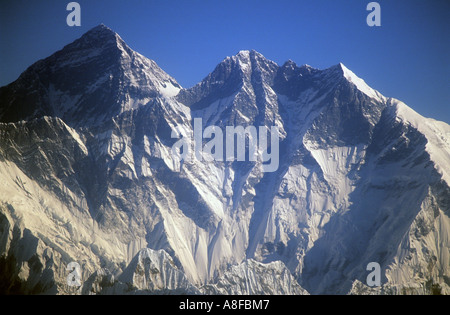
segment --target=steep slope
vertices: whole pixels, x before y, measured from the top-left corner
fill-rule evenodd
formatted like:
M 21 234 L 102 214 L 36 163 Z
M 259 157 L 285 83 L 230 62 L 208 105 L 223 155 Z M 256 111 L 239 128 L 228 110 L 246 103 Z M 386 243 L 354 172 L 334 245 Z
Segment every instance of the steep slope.
M 303 269 L 302 284 L 313 293 L 323 292 L 328 293 L 335 292 L 346 293 L 350 288 L 351 279 L 358 279 L 364 282 L 367 272 L 365 268 L 369 262 L 378 262 L 383 268 L 383 282 L 396 283 L 399 287 L 420 286 L 429 280 L 443 287 L 447 286 L 445 278 L 448 273 L 448 245 L 446 241 L 448 230 L 448 186 L 437 171 L 436 162 L 431 159 L 426 147 L 433 137 L 421 133 L 406 120 L 399 119 L 397 102 L 392 100 L 392 104 L 386 108 L 374 130 L 371 142 L 364 151 L 360 159 L 353 163 L 354 173 L 351 178 L 351 187 L 345 196 L 347 205 L 336 215 L 332 217 L 322 231 L 323 235 L 306 255 Z M 431 269 L 427 271 L 424 265 L 438 264 L 439 276 Z M 401 280 L 395 275 L 402 271 L 397 270 L 409 269 L 407 276 Z M 411 243 L 412 234 L 421 244 L 420 249 Z M 325 278 L 319 275 L 323 272 L 331 269 L 335 270 Z M 416 255 L 420 255 L 416 262 L 406 262 Z M 323 153 L 334 154 L 338 151 L 334 148 Z M 337 155 L 332 159 L 339 161 L 341 156 Z M 412 264 L 408 268 L 402 264 Z M 434 239 L 426 242 L 425 238 Z M 330 167 L 329 173 L 335 171 Z M 325 167 L 328 162 L 323 162 Z

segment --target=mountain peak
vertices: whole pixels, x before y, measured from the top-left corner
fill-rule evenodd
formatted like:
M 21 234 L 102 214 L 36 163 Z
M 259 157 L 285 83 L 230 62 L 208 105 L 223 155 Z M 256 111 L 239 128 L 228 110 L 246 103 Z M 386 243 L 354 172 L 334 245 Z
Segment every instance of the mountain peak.
M 255 58 L 265 58 L 262 54 L 257 51 L 253 49 L 251 50 L 241 50 L 235 55 L 238 57 Z
M 284 63 L 282 67 L 297 67 L 297 64 L 292 60 L 290 59 Z
M 242 50 L 238 52 L 235 56 L 239 58 L 249 58 L 250 56 L 250 50 Z
M 339 64 L 335 66 L 340 72 L 341 70 L 342 74 L 346 80 L 356 86 L 357 89 L 368 96 L 378 100 L 383 101 L 385 100 L 385 97 L 380 94 L 380 93 L 369 86 L 364 80 L 357 76 L 354 72 L 349 69 L 341 62 Z
M 236 77 L 238 81 L 249 79 L 255 72 L 268 74 L 271 73 L 272 75 L 278 70 L 279 66 L 274 62 L 268 59 L 255 50 L 241 50 L 236 55 L 227 57 L 220 63 L 216 67 L 213 72 L 208 75 L 204 80 L 209 81 L 213 80 L 214 85 L 215 84 L 222 81 L 230 76 Z
M 103 24 L 100 24 L 95 27 L 94 27 L 85 33 L 82 37 L 89 37 L 98 39 L 107 38 L 116 39 L 114 40 L 120 39 L 120 36 L 114 31 L 110 28 Z
M 199 83 L 190 89 L 182 90 L 178 96 L 178 99 L 195 110 L 201 109 L 212 103 L 216 100 L 226 98 L 242 90 L 247 92 L 251 90 L 256 86 L 261 87 L 264 82 L 271 85 L 277 73 L 279 66 L 274 62 L 266 58 L 261 54 L 254 50 L 240 50 L 237 54 L 227 57 L 220 62 L 212 72 Z
M 271 63 L 275 64 L 276 66 L 276 63 L 268 59 L 260 53 L 255 50 L 240 50 L 235 56 L 231 57 L 232 60 L 237 61 L 239 61 L 245 64 L 255 64 L 256 62 Z M 226 60 L 229 58 L 229 56 Z
M 268 59 L 263 55 L 255 50 L 241 50 L 235 56 L 227 58 L 224 62 L 229 63 L 231 67 L 238 73 L 240 73 L 240 76 L 244 82 L 249 82 L 253 81 L 258 82 L 271 82 L 276 74 L 279 68 L 278 64 Z
M 106 26 L 106 25 L 102 23 L 90 29 L 86 34 L 91 33 L 99 33 L 106 32 L 115 33 L 112 29 Z
M 95 49 L 100 49 L 102 50 L 118 48 L 127 50 L 131 50 L 128 47 L 119 35 L 111 29 L 103 24 L 101 24 L 93 28 L 88 31 L 79 38 L 72 43 L 63 48 L 66 50 L 71 49 L 78 50 L 82 50 L 86 49 L 90 50 Z

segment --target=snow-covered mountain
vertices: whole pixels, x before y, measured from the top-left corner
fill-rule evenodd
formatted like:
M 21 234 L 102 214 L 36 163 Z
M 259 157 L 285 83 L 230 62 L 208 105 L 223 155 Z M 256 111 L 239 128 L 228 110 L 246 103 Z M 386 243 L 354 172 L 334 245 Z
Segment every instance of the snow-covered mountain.
M 146 104 L 159 95 L 170 96 L 177 94 L 181 88 L 176 81 L 159 68 L 155 62 L 131 50 L 119 36 L 104 25 L 99 25 L 75 41 L 46 59 L 37 62 L 30 67 L 14 83 L 3 88 L 0 101 L 2 105 L 0 113 L 0 122 L 7 122 L 25 120 L 43 116 L 58 116 L 71 126 L 88 126 L 100 124 L 114 116 Z
M 152 61 L 131 50 L 118 35 L 101 24 L 53 55 L 32 65 L 14 82 L 0 90 L 0 291 L 13 293 L 148 294 L 279 294 L 450 293 L 450 125 L 420 116 L 400 101 L 381 95 L 342 64 L 321 70 L 289 61 L 280 66 L 255 51 L 241 51 L 234 56 L 225 58 L 205 79 L 190 89 L 184 89 Z M 172 151 L 174 130 L 185 136 L 194 134 L 194 118 L 202 118 L 203 126 L 277 126 L 279 130 L 279 168 L 274 172 L 264 172 L 261 161 L 234 162 L 201 160 L 181 161 Z M 371 289 L 366 283 L 368 262 L 378 262 L 381 267 L 381 287 Z M 80 264 L 82 287 L 67 286 L 69 262 Z

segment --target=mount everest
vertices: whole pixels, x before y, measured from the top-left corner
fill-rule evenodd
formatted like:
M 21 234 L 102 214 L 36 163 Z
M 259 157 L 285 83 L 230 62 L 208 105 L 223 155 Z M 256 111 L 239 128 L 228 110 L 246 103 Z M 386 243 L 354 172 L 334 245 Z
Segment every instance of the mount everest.
M 192 88 L 184 89 L 155 63 L 129 48 L 120 36 L 101 24 L 51 56 L 32 65 L 14 82 L 0 89 L 0 292 L 36 294 L 179 294 L 415 294 L 450 293 L 450 128 L 448 124 L 421 116 L 399 100 L 381 95 L 342 64 L 321 70 L 289 61 L 280 66 L 255 51 L 241 51 L 234 56 L 225 58 L 206 78 Z M 192 135 L 194 118 L 202 118 L 204 126 L 277 126 L 280 132 L 279 169 L 272 173 L 263 173 L 261 162 L 180 161 L 172 153 L 172 131 L 177 130 L 184 135 Z M 71 261 L 81 265 L 82 287 L 68 287 L 66 268 Z M 381 287 L 371 288 L 366 285 L 368 262 L 381 264 Z

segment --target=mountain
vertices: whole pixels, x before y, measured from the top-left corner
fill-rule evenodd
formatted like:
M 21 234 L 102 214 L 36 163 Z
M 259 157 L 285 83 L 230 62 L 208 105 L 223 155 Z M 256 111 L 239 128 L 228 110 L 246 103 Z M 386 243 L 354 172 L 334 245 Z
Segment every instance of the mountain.
M 27 69 L 15 82 L 2 89 L 0 96 L 2 107 L 0 113 L 0 122 L 6 122 L 26 120 L 44 116 L 53 116 L 61 118 L 69 125 L 79 127 L 97 125 L 112 117 L 145 104 L 159 95 L 176 95 L 181 88 L 175 80 L 158 67 L 156 63 L 133 51 L 127 46 L 120 36 L 104 25 L 99 25 L 88 32 L 80 38 L 44 60 L 40 60 Z
M 406 294 L 450 293 L 449 247 L 450 231 L 450 125 L 423 117 L 398 100 L 381 95 L 342 64 L 322 70 L 288 61 L 280 66 L 255 51 L 242 51 L 225 59 L 197 85 L 185 90 L 154 62 L 131 50 L 119 36 L 102 24 L 51 56 L 32 65 L 14 82 L 0 89 L 0 293 L 93 294 Z M 202 118 L 202 128 L 213 127 L 225 130 L 227 126 L 278 128 L 279 148 L 277 168 L 265 173 L 264 149 L 255 150 L 256 159 L 241 161 L 211 160 L 205 151 L 192 160 L 182 160 L 172 150 L 178 140 L 174 134 L 189 138 L 196 134 L 196 118 Z M 377 262 L 381 268 L 381 286 L 373 289 L 366 284 L 367 264 Z M 68 286 L 68 266 L 72 261 L 80 265 L 82 286 Z M 193 141 L 197 147 L 209 143 L 209 138 Z M 268 149 L 275 158 L 276 147 L 271 143 Z

